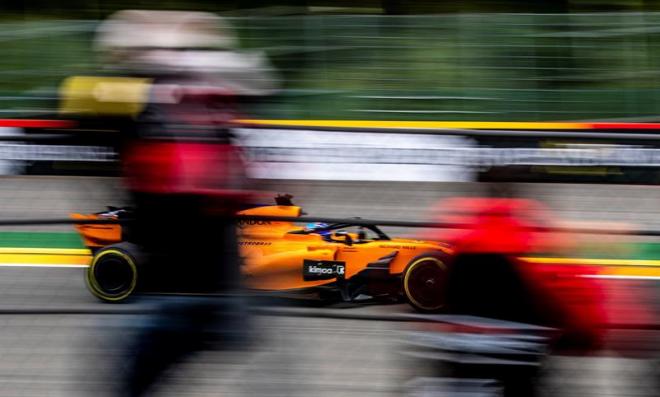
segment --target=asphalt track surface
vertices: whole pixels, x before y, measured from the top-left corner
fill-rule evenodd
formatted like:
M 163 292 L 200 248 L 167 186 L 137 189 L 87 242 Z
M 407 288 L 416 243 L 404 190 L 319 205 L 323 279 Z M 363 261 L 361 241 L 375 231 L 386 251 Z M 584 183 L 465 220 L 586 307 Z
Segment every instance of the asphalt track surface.
M 405 382 L 416 376 L 430 375 L 429 370 L 402 355 L 406 331 L 420 326 L 414 323 L 329 317 L 335 316 L 386 316 L 392 313 L 411 313 L 407 305 L 367 305 L 344 307 L 305 307 L 305 316 L 253 316 L 253 347 L 247 351 L 229 352 L 207 351 L 185 360 L 166 375 L 153 394 L 171 396 L 310 396 L 406 396 Z M 149 307 L 149 303 L 110 305 L 98 302 L 85 291 L 82 268 L 0 268 L 0 396 L 101 396 L 109 394 L 118 376 L 117 369 L 123 358 L 122 348 L 143 323 L 144 315 L 116 313 Z M 658 331 L 621 330 L 613 333 L 610 349 L 597 357 L 555 357 L 546 362 L 545 395 L 582 396 L 656 396 L 658 389 L 657 361 L 658 337 Z M 438 198 L 459 195 L 476 195 L 485 189 L 483 185 L 453 184 L 302 183 L 273 183 L 267 187 L 277 192 L 292 192 L 309 213 L 325 216 L 423 220 L 430 204 Z M 1 218 L 61 217 L 71 211 L 94 211 L 107 204 L 121 204 L 125 197 L 118 189 L 117 181 L 105 179 L 29 178 L 6 178 L 0 191 Z M 603 220 L 643 223 L 648 227 L 660 226 L 659 190 L 651 187 L 621 187 L 558 185 L 524 185 L 525 194 L 542 199 L 561 215 L 576 220 Z M 638 282 L 635 289 L 648 294 L 656 319 L 660 317 L 660 289 L 657 282 Z M 50 226 L 31 230 L 69 230 Z M 392 230 L 393 234 L 412 233 L 408 230 Z M 624 320 L 630 313 L 618 313 Z
M 406 393 L 405 382 L 416 376 L 432 375 L 430 371 L 404 355 L 405 331 L 420 329 L 420 323 L 385 320 L 393 314 L 413 315 L 407 305 L 335 305 L 318 307 L 295 304 L 286 308 L 280 300 L 277 305 L 266 307 L 270 314 L 253 316 L 252 331 L 254 346 L 246 351 L 234 352 L 207 351 L 189 358 L 170 371 L 156 390 L 155 395 L 177 396 L 181 395 L 292 396 L 400 396 Z M 145 318 L 140 312 L 152 310 L 150 299 L 127 304 L 113 305 L 99 302 L 86 291 L 83 282 L 83 268 L 1 268 L 0 273 L 0 396 L 28 396 L 109 395 L 124 353 L 125 343 L 138 330 Z M 655 363 L 647 360 L 660 341 L 657 331 L 622 330 L 613 333 L 611 347 L 602 357 L 554 358 L 546 363 L 548 374 L 544 388 L 550 395 L 574 396 L 653 396 Z M 295 316 L 279 315 L 281 310 L 294 310 Z M 658 290 L 648 283 L 639 287 Z M 364 320 L 374 316 L 378 320 Z

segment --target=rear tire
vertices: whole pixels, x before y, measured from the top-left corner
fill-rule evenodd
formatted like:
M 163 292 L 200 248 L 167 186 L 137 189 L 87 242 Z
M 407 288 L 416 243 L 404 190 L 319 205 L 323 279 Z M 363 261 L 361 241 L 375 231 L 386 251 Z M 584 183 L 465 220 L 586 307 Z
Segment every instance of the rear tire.
M 105 247 L 96 252 L 86 273 L 86 284 L 91 293 L 102 301 L 113 303 L 123 302 L 131 296 L 137 287 L 138 275 L 138 251 L 135 245 L 123 242 Z
M 411 306 L 416 310 L 423 313 L 436 313 L 442 311 L 446 305 L 446 298 L 445 291 L 449 269 L 446 263 L 446 259 L 436 255 L 428 255 L 417 256 L 410 262 L 403 273 L 402 284 L 402 289 L 406 299 Z

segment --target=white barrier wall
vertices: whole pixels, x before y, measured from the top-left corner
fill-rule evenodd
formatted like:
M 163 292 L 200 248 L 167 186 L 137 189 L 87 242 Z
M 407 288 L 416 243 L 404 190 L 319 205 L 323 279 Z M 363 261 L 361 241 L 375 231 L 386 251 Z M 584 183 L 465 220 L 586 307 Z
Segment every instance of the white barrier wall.
M 460 157 L 449 155 L 454 152 L 467 149 L 473 146 L 472 140 L 463 137 L 421 134 L 411 134 L 268 129 L 237 129 L 236 134 L 249 159 L 253 176 L 262 179 L 350 180 L 379 181 L 417 181 L 440 182 L 452 181 L 457 182 L 474 180 L 475 174 Z
M 447 182 L 476 181 L 478 172 L 492 167 L 515 166 L 624 167 L 639 167 L 655 172 L 660 169 L 660 147 L 637 143 L 567 142 L 553 142 L 551 146 L 536 142 L 537 148 L 530 144 L 508 147 L 492 147 L 480 144 L 465 136 L 400 132 L 372 132 L 241 128 L 234 131 L 238 145 L 242 146 L 250 166 L 251 175 L 258 179 L 297 180 Z M 23 164 L 34 162 L 75 162 L 80 172 L 95 168 L 90 164 L 111 163 L 118 161 L 118 155 L 112 148 L 102 146 L 37 144 L 14 141 L 2 141 L 2 135 L 20 135 L 21 131 L 14 129 L 0 129 L 0 175 L 20 174 Z

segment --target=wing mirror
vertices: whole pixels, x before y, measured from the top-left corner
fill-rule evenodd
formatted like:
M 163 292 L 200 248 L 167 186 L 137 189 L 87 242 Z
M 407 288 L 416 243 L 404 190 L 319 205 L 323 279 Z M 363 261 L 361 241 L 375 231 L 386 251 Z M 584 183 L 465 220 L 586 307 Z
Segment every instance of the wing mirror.
M 344 243 L 350 246 L 353 244 L 353 240 L 349 233 L 344 231 L 339 231 L 334 233 L 334 236 L 340 238 L 338 237 L 343 237 L 344 239 Z

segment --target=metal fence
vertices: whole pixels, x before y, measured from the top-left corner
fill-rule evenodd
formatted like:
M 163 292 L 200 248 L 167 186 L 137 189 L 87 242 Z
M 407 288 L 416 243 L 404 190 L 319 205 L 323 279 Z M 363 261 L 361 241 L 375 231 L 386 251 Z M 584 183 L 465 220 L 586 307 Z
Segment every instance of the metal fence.
M 536 120 L 645 119 L 657 117 L 660 101 L 660 13 L 600 13 L 596 14 L 462 14 L 418 16 L 353 15 L 232 18 L 245 48 L 265 50 L 281 73 L 285 89 L 278 96 L 263 103 L 258 112 L 261 117 L 298 118 L 427 120 Z M 66 75 L 99 72 L 97 60 L 90 47 L 95 21 L 26 21 L 0 25 L 0 41 L 3 45 L 3 56 L 0 60 L 0 114 L 49 112 L 54 108 L 57 85 Z

